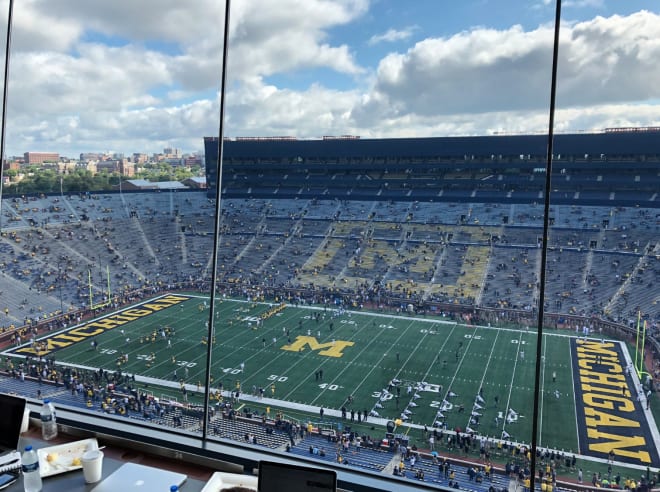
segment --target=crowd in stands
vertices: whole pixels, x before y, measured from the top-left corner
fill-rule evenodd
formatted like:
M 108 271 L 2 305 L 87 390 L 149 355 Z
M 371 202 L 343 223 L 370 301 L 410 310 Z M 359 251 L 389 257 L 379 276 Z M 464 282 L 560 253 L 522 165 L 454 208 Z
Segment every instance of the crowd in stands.
M 529 449 L 523 444 L 486 439 L 466 433 L 451 433 L 437 429 L 427 430 L 431 448 L 421 449 L 399 436 L 382 438 L 345 428 L 342 432 L 335 428 L 322 428 L 288 419 L 279 411 L 272 418 L 264 412 L 260 414 L 247 407 L 234 408 L 231 393 L 226 391 L 215 403 L 208 417 L 212 435 L 257 446 L 265 446 L 316 459 L 393 475 L 399 479 L 423 481 L 428 484 L 477 492 L 500 492 L 508 487 L 507 480 L 514 479 L 529 492 L 531 478 Z M 59 368 L 53 359 L 28 358 L 17 365 L 7 357 L 0 366 L 0 388 L 51 398 L 55 402 L 78 406 L 123 418 L 133 418 L 197 433 L 201 432 L 202 408 L 197 404 L 181 403 L 163 396 L 159 397 L 137 387 L 134 376 L 116 371 Z M 537 482 L 543 492 L 558 490 L 558 472 L 576 477 L 576 484 L 589 481 L 577 467 L 575 455 L 548 449 L 537 449 Z M 610 467 L 608 473 L 594 473 L 590 482 L 596 487 L 624 489 L 639 492 L 653 489 L 659 478 L 649 470 L 638 478 L 624 477 Z M 493 465 L 493 460 L 506 463 L 503 467 Z M 13 380 L 20 386 L 9 387 Z
M 468 209 L 449 203 L 386 203 L 307 200 L 304 204 L 290 200 L 227 200 L 223 207 L 219 255 L 218 278 L 223 284 L 251 288 L 331 290 L 350 294 L 356 303 L 398 303 L 463 305 L 497 309 L 533 310 L 538 296 L 540 219 L 537 205 L 515 205 L 505 211 L 496 204 L 472 204 Z M 5 320 L 16 325 L 37 320 L 51 314 L 108 302 L 108 280 L 112 298 L 130 292 L 203 284 L 210 279 L 211 250 L 214 225 L 213 208 L 202 193 L 181 193 L 173 195 L 145 193 L 126 195 L 86 195 L 9 199 L 11 221 L 4 223 L 0 247 L 0 271 L 17 281 L 24 295 L 6 297 Z M 549 238 L 546 310 L 627 322 L 641 309 L 655 323 L 658 315 L 647 287 L 656 277 L 657 230 L 652 210 L 557 206 L 553 208 L 554 225 Z
M 348 306 L 424 312 L 485 325 L 534 323 L 541 279 L 539 274 L 542 209 L 538 204 L 518 205 L 399 202 L 369 202 L 313 199 L 303 200 L 230 199 L 223 202 L 217 276 L 220 293 L 235 296 L 320 304 L 340 299 Z M 41 332 L 70 325 L 86 317 L 171 290 L 210 290 L 215 205 L 201 192 L 176 193 L 88 194 L 5 198 L 0 249 L 0 273 L 13 287 L 2 294 L 4 305 L 0 314 L 0 341 L 25 342 L 35 325 Z M 545 312 L 554 316 L 545 322 L 569 329 L 605 332 L 611 324 L 635 329 L 639 313 L 650 337 L 657 341 L 660 316 L 653 290 L 659 271 L 658 225 L 653 208 L 552 206 L 545 288 Z
M 471 204 L 321 200 L 230 199 L 223 202 L 217 274 L 220 295 L 300 304 L 328 304 L 339 298 L 345 306 L 432 314 L 477 325 L 534 324 L 541 277 L 539 272 L 543 218 L 541 205 Z M 215 206 L 201 192 L 22 197 L 4 200 L 0 246 L 0 271 L 5 287 L 0 314 L 0 342 L 16 345 L 96 315 L 167 291 L 210 291 Z M 657 213 L 646 208 L 579 207 L 552 206 L 552 226 L 548 240 L 545 311 L 553 315 L 545 321 L 563 329 L 601 333 L 622 326 L 634 330 L 639 312 L 647 325 L 647 336 L 657 341 L 660 333 L 655 285 L 660 272 Z M 28 358 L 21 364 L 6 359 L 3 367 L 11 379 L 31 379 L 60 387 L 87 406 L 113 415 L 132 416 L 195 430 L 201 426 L 196 411 L 136 390 L 131 377 L 121 373 L 60 368 L 53 359 Z M 380 439 L 350 434 L 331 443 L 340 448 L 330 458 L 350 462 L 343 445 L 359 449 L 381 449 Z M 234 435 L 221 427 L 224 419 L 249 418 L 220 397 L 215 400 L 214 431 L 217 435 Z M 401 451 L 394 443 L 386 451 L 402 453 L 403 471 L 397 464 L 392 473 L 415 469 L 415 479 L 428 480 L 428 470 L 416 467 L 416 450 Z M 291 447 L 305 427 L 278 417 L 265 427 L 286 436 Z M 267 437 L 253 427 L 241 433 L 237 439 L 258 444 Z M 447 441 L 452 451 L 475 445 L 467 435 Z M 486 467 L 478 466 L 467 475 L 476 483 L 487 478 Z M 612 486 L 612 476 L 595 477 L 597 484 Z M 311 455 L 328 454 L 329 450 L 309 445 Z M 510 474 L 526 476 L 524 466 L 512 467 Z M 431 454 L 429 462 L 443 468 L 443 460 Z M 655 376 L 660 378 L 660 367 L 656 360 Z

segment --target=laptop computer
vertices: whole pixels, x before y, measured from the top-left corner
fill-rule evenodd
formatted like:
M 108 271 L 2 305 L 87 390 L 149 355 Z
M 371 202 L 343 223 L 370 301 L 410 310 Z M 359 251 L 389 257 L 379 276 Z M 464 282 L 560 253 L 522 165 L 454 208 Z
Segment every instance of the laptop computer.
M 140 492 L 163 491 L 169 491 L 172 485 L 180 486 L 187 479 L 187 475 L 152 467 L 129 462 L 124 464 L 110 475 L 99 483 L 91 492 Z
M 335 492 L 337 488 L 337 476 L 335 471 L 319 468 L 312 468 L 289 464 L 265 461 L 260 461 L 259 467 L 258 486 L 258 492 Z
M 0 489 L 6 488 L 17 480 L 20 474 L 21 457 L 18 449 L 18 445 L 26 404 L 26 400 L 22 398 L 5 394 L 0 394 L 0 409 L 2 409 L 2 414 L 0 417 Z
M 19 397 L 0 393 L 0 407 L 2 410 L 2 418 L 0 418 L 0 468 L 4 457 L 8 454 L 17 451 L 21 428 L 26 405 L 26 399 Z

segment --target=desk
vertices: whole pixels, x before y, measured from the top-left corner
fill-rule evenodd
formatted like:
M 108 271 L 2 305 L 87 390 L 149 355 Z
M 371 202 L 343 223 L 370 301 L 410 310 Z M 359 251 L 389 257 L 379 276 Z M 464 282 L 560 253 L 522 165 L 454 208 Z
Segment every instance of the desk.
M 129 461 L 187 474 L 188 478 L 180 488 L 181 492 L 200 492 L 212 474 L 212 470 L 210 470 L 180 461 L 174 461 L 152 456 L 138 452 L 114 447 L 107 447 L 104 451 L 105 455 L 103 463 L 103 478 L 107 477 L 124 463 Z M 90 492 L 97 484 L 85 484 L 81 469 L 48 477 L 43 479 L 43 492 Z M 36 449 L 67 442 L 76 439 L 67 439 L 58 436 L 57 440 L 47 442 L 40 439 L 33 433 L 29 433 L 25 436 L 21 436 L 18 449 L 23 450 L 27 445 L 31 445 Z M 5 489 L 6 492 L 23 492 L 23 481 L 20 477 L 17 482 Z M 161 492 L 159 491 L 152 491 L 145 488 L 145 492 Z

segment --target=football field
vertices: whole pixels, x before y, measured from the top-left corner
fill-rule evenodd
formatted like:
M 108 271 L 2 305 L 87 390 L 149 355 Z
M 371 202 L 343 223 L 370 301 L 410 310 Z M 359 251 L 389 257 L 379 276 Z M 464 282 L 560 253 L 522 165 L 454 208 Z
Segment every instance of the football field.
M 424 317 L 345 311 L 330 308 L 218 299 L 215 306 L 215 338 L 206 340 L 210 312 L 208 296 L 178 295 L 162 296 L 48 337 L 44 349 L 59 361 L 88 367 L 122 371 L 172 383 L 182 381 L 196 386 L 204 380 L 208 342 L 212 343 L 212 389 L 239 390 L 245 394 L 263 393 L 265 397 L 276 399 L 280 408 L 308 406 L 317 416 L 319 408 L 362 412 L 392 420 L 401 419 L 408 424 L 433 426 L 445 423 L 448 429 L 473 430 L 485 436 L 529 443 L 532 433 L 535 362 L 537 337 L 534 330 L 470 326 L 435 316 Z M 539 432 L 541 446 L 575 452 L 586 450 L 580 427 L 585 425 L 576 402 L 576 369 L 582 363 L 571 360 L 581 353 L 573 333 L 552 331 L 543 335 Z M 624 358 L 629 359 L 625 345 L 616 343 Z M 168 393 L 179 397 L 178 384 Z

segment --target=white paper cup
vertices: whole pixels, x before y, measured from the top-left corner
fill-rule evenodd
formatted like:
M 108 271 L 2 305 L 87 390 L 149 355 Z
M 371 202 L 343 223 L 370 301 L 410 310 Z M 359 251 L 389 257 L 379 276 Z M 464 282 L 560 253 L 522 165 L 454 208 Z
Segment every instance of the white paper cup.
M 94 450 L 90 451 L 86 451 L 82 457 L 82 466 L 84 478 L 86 483 L 94 483 L 100 481 L 102 477 L 102 464 L 104 453 L 99 450 Z

